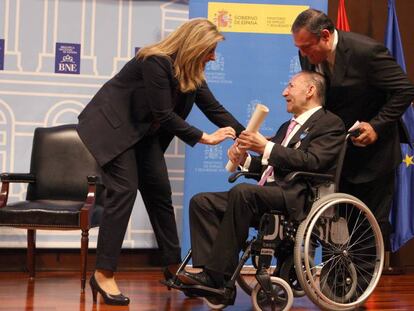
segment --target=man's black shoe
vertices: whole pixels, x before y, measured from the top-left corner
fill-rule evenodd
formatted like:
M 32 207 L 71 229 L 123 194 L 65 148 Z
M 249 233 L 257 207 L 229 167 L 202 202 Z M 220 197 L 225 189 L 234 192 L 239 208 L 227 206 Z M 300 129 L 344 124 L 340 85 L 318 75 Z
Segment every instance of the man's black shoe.
M 207 287 L 214 288 L 218 288 L 215 282 L 211 276 L 204 271 L 197 273 L 192 273 L 185 271 L 183 271 L 178 274 L 179 281 L 180 280 L 183 284 L 188 285 L 201 285 Z

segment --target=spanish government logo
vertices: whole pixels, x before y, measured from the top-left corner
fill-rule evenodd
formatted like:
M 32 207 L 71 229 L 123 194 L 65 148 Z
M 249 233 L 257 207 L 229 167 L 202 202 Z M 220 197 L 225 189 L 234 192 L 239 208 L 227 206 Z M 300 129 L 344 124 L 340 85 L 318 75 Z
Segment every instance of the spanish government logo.
M 213 62 L 209 62 L 206 66 L 205 75 L 208 82 L 208 83 L 212 83 L 231 84 L 232 82 L 233 81 L 227 79 L 226 77 L 225 64 L 225 59 L 223 54 L 218 52 L 216 52 L 216 60 Z
M 291 77 L 300 71 L 301 71 L 301 67 L 299 57 L 300 56 L 296 55 L 290 59 L 289 68 L 289 73 Z
M 207 63 L 206 67 L 206 71 L 219 71 L 223 72 L 224 70 L 224 64 L 225 64 L 223 55 L 220 53 L 216 52 L 216 60 L 211 62 Z
M 206 145 L 204 148 L 204 158 L 203 160 L 198 167 L 195 168 L 195 171 L 199 173 L 210 173 L 223 172 L 224 170 L 224 165 L 223 148 L 221 145 L 217 145 L 213 146 Z
M 55 73 L 74 74 L 80 74 L 80 44 L 64 43 L 56 43 L 55 66 Z
M 208 1 L 208 19 L 212 21 L 222 32 L 249 33 L 290 34 L 291 26 L 297 15 L 308 8 L 308 6 L 292 5 L 261 4 L 251 3 L 233 3 Z
M 231 28 L 232 26 L 232 17 L 230 13 L 228 11 L 224 10 L 220 10 L 214 14 L 214 16 L 213 20 L 219 29 L 226 28 Z
M 204 159 L 207 160 L 222 160 L 223 153 L 222 146 L 218 145 L 214 145 L 216 146 L 205 146 L 204 155 Z

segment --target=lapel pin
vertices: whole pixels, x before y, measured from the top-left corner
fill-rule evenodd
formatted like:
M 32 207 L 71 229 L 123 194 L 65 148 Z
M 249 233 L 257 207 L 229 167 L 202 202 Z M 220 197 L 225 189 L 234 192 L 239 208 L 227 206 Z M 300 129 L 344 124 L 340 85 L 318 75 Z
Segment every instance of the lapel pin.
M 294 149 L 298 149 L 299 148 L 301 144 L 301 140 L 300 140 L 296 142 L 293 148 Z
M 299 139 L 302 140 L 307 136 L 309 132 L 309 128 L 306 128 L 300 135 Z

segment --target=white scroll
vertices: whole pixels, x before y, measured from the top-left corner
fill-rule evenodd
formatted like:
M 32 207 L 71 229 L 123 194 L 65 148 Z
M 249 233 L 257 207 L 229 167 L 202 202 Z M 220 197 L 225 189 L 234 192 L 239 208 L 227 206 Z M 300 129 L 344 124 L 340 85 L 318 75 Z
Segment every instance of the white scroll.
M 246 130 L 252 132 L 257 132 L 269 112 L 269 111 L 268 107 L 262 104 L 257 104 L 254 111 L 252 116 L 248 123 Z M 233 162 L 229 160 L 226 166 L 226 170 L 229 172 L 234 172 L 239 164 L 240 163 L 233 163 Z

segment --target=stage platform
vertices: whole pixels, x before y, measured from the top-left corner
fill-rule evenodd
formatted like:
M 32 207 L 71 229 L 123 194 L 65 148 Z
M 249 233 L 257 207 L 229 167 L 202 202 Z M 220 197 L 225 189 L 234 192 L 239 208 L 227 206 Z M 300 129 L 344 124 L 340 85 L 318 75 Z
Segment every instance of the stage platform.
M 180 292 L 173 290 L 169 291 L 159 283 L 161 272 L 157 269 L 144 269 L 139 271 L 127 272 L 121 272 L 116 275 L 121 290 L 130 297 L 131 303 L 129 307 L 106 306 L 99 297 L 97 305 L 93 305 L 91 292 L 88 285 L 85 293 L 80 293 L 80 280 L 78 272 L 39 272 L 33 281 L 29 280 L 26 273 L 16 272 L 0 272 L 0 310 L 15 311 L 23 310 L 46 311 L 86 311 L 95 310 L 104 311 L 115 310 L 164 311 L 184 311 L 188 310 L 201 311 L 209 310 L 208 306 L 200 299 L 194 298 L 188 298 Z M 407 274 L 403 275 L 387 275 L 383 276 L 376 290 L 364 306 L 363 310 L 414 310 L 414 274 Z M 235 311 L 248 311 L 252 310 L 250 298 L 243 291 L 238 289 L 238 295 L 234 306 L 229 306 L 224 310 Z M 306 297 L 295 299 L 292 311 L 307 310 L 320 310 Z

